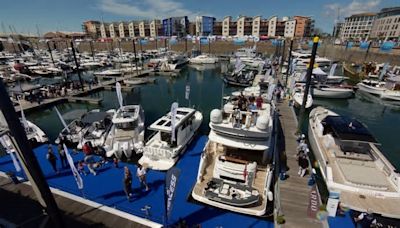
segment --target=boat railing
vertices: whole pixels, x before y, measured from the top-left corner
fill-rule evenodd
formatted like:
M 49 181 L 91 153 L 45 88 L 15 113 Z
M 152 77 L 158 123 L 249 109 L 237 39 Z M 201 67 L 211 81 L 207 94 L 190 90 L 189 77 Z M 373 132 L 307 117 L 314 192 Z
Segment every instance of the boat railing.
M 376 146 L 375 144 L 370 143 L 371 149 L 371 154 L 376 158 L 374 159 L 379 159 L 383 164 L 382 170 L 389 176 L 392 181 L 396 186 L 398 191 L 400 192 L 400 174 L 387 158 L 384 156 Z
M 162 159 L 163 158 L 170 159 L 174 157 L 172 148 L 171 150 L 159 148 L 154 147 L 150 146 L 146 146 L 145 148 L 144 146 L 144 155 L 154 160 Z

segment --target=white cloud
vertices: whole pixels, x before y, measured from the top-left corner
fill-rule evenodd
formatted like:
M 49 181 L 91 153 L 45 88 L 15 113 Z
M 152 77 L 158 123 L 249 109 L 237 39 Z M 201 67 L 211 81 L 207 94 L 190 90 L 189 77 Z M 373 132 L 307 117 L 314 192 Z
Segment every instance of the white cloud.
M 338 8 L 340 11 L 340 16 L 342 17 L 346 17 L 355 14 L 366 12 L 373 12 L 377 10 L 377 8 L 382 1 L 383 0 L 353 0 L 347 5 L 343 5 L 336 3 L 328 4 L 323 7 L 327 10 L 324 15 L 328 16 L 337 17 Z
M 182 3 L 171 0 L 144 0 L 140 1 L 126 0 L 101 0 L 98 6 L 102 11 L 113 14 L 123 16 L 128 16 L 138 18 L 143 18 L 148 19 L 157 18 L 161 19 L 165 17 L 174 16 L 191 16 L 197 14 L 184 7 Z

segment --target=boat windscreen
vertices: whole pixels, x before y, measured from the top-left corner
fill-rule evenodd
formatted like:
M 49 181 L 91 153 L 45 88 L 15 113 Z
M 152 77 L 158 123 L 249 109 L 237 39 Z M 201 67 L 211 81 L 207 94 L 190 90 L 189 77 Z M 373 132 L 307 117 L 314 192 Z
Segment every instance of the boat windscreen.
M 94 122 L 99 122 L 103 120 L 107 117 L 108 113 L 104 112 L 92 112 L 90 113 L 89 113 L 85 116 L 82 118 L 81 122 L 85 124 L 90 124 Z
M 329 126 L 338 139 L 345 141 L 358 141 L 365 142 L 378 143 L 374 137 L 368 130 L 364 125 L 357 120 L 344 116 L 328 116 L 323 120 L 325 127 Z

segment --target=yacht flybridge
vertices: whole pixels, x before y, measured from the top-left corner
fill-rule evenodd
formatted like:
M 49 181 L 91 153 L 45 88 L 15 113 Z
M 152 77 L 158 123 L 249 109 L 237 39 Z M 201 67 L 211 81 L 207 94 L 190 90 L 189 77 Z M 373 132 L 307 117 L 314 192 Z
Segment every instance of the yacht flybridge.
M 115 156 L 120 159 L 124 156 L 129 159 L 130 159 L 134 152 L 136 153 L 140 153 L 143 146 L 144 136 L 144 111 L 140 105 L 126 105 L 120 107 L 113 116 L 112 121 L 113 125 L 109 133 L 105 143 L 105 148 L 107 152 L 107 157 Z
M 322 107 L 317 107 L 311 111 L 309 121 L 309 140 L 313 151 L 318 162 L 323 177 L 330 192 L 338 192 L 340 195 L 340 200 L 342 205 L 358 211 L 368 211 L 390 217 L 400 218 L 400 175 L 393 165 L 392 165 L 377 147 L 377 141 L 363 124 L 356 120 L 345 116 L 341 116 L 329 110 Z
M 272 197 L 270 190 L 272 174 L 271 168 L 266 162 L 266 154 L 268 153 L 273 122 L 271 115 L 271 105 L 263 103 L 261 109 L 254 110 L 250 112 L 238 110 L 234 103 L 230 102 L 225 105 L 223 110 L 216 109 L 211 112 L 210 117 L 210 129 L 209 140 L 205 147 L 201 156 L 198 173 L 197 180 L 192 192 L 192 197 L 197 201 L 217 207 L 241 213 L 258 216 L 265 215 L 268 202 Z
M 176 163 L 180 155 L 184 153 L 188 144 L 191 142 L 201 124 L 203 118 L 202 113 L 191 108 L 179 107 L 174 115 L 170 112 L 150 125 L 149 129 L 155 131 L 146 144 L 144 148 L 143 155 L 139 162 L 141 164 L 149 168 L 156 170 L 168 170 Z M 175 132 L 173 137 L 172 135 L 173 131 Z

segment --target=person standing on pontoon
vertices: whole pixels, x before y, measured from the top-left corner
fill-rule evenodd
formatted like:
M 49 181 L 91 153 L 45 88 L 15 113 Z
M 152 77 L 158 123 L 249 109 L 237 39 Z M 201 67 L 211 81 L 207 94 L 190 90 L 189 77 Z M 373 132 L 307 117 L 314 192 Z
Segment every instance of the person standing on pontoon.
M 141 186 L 145 186 L 145 190 L 148 191 L 149 189 L 149 188 L 146 181 L 146 177 L 147 171 L 146 173 L 146 168 L 144 168 L 141 164 L 137 164 L 138 168 L 137 169 L 137 176 L 139 179 Z
M 124 168 L 124 177 L 123 181 L 124 185 L 124 191 L 127 197 L 127 198 L 129 202 L 132 196 L 132 175 L 128 167 L 126 165 Z
M 82 150 L 85 155 L 84 160 L 87 165 L 88 168 L 91 174 L 95 175 L 97 174 L 93 167 L 94 159 L 93 154 L 93 150 L 91 146 L 90 146 L 88 142 L 87 142 L 83 145 Z

